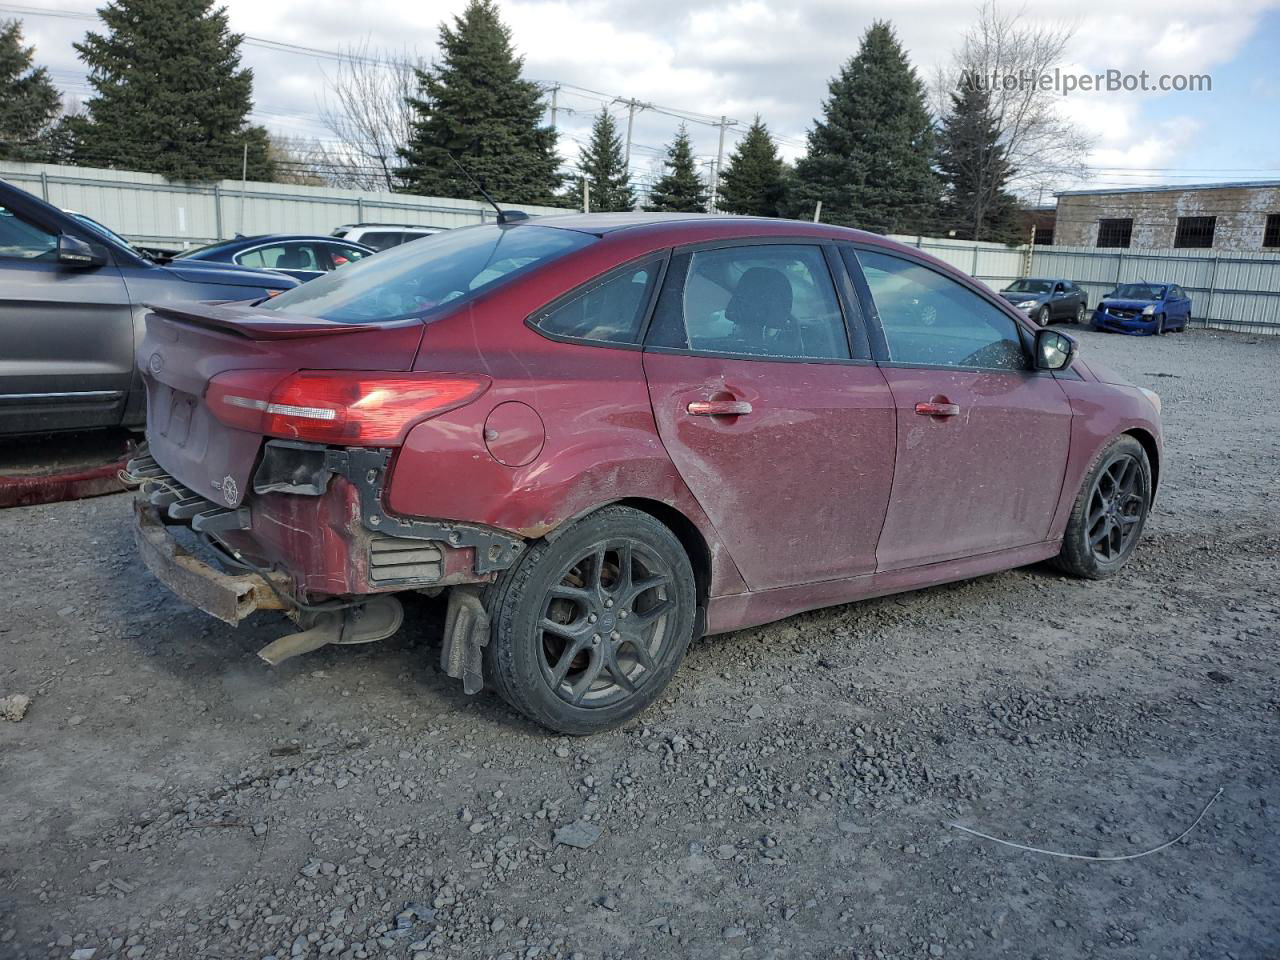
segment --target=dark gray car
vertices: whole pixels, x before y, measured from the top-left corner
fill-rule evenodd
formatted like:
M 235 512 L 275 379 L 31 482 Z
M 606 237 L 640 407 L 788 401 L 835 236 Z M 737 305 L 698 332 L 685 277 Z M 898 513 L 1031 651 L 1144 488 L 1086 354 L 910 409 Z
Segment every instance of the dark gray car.
M 198 300 L 256 300 L 298 284 L 289 276 L 230 265 L 192 262 L 161 266 L 128 245 L 6 182 L 0 180 L 0 436 L 65 430 L 141 425 L 145 417 L 145 399 L 134 361 L 135 346 L 142 339 L 146 304 Z
M 1025 312 L 1042 327 L 1058 320 L 1081 324 L 1087 317 L 1087 294 L 1073 281 L 1062 278 L 1020 278 L 1000 292 L 1001 296 Z

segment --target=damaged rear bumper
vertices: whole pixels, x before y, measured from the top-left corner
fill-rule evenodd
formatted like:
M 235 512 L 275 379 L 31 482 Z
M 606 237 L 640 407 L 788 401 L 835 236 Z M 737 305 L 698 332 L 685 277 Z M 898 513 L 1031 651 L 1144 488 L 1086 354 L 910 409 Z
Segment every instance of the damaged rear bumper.
M 231 625 L 237 624 L 256 610 L 281 610 L 287 608 L 280 597 L 292 589 L 288 575 L 270 572 L 275 584 L 269 584 L 264 576 L 251 573 L 227 574 L 202 561 L 183 546 L 162 519 L 158 508 L 139 498 L 134 501 L 134 539 L 144 563 L 151 572 L 174 593 L 192 605 Z

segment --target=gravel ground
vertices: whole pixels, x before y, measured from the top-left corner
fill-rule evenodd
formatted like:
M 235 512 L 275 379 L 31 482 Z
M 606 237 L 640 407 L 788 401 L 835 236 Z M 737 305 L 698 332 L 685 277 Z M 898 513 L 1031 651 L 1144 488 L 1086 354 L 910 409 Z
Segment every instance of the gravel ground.
M 0 720 L 0 957 L 96 958 L 779 957 L 1251 958 L 1280 956 L 1280 687 L 1276 662 L 1280 534 L 1274 499 L 1280 465 L 1280 340 L 1197 331 L 1158 339 L 1082 334 L 1085 349 L 1164 395 L 1168 456 L 1160 504 L 1136 557 L 1115 580 L 1084 584 L 1037 567 L 812 614 L 696 644 L 666 698 L 626 729 L 590 739 L 559 739 L 523 722 L 490 695 L 468 698 L 436 668 L 440 608 L 424 599 L 401 635 L 377 646 L 323 650 L 270 671 L 253 654 L 282 629 L 272 615 L 236 632 L 182 605 L 145 573 L 130 545 L 127 496 L 0 512 L 0 692 L 33 699 L 21 722 Z M 952 829 L 953 821 L 1033 846 L 1093 855 L 1138 853 L 1179 835 L 1221 786 L 1222 795 L 1186 840 L 1146 858 L 1116 863 L 1080 862 L 1009 849 Z

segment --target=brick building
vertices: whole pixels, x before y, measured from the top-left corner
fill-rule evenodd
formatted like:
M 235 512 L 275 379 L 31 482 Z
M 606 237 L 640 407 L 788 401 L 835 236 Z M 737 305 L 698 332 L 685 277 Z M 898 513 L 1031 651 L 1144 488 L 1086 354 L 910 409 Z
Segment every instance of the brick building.
M 1054 241 L 1056 245 L 1108 248 L 1157 249 L 1174 248 L 1280 252 L 1280 180 L 1255 182 L 1067 191 L 1058 193 Z

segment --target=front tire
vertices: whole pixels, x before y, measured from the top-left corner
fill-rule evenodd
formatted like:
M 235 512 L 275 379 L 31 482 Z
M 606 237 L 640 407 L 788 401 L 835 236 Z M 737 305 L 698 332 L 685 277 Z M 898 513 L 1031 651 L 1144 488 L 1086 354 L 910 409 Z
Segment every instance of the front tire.
M 1119 572 L 1135 548 L 1143 530 L 1151 506 L 1152 484 L 1150 463 L 1142 445 L 1133 437 L 1125 435 L 1112 440 L 1098 456 L 1086 477 L 1069 518 L 1061 551 L 1054 563 L 1059 569 L 1076 576 L 1091 579 L 1103 579 Z
M 1155 335 L 1162 336 L 1166 333 L 1165 317 L 1162 315 L 1158 317 L 1155 331 Z
M 1050 322 L 1050 312 L 1048 306 L 1042 306 L 1039 310 L 1036 316 L 1036 321 L 1040 327 L 1047 327 Z
M 538 542 L 488 590 L 485 601 L 491 617 L 490 641 L 485 650 L 485 676 L 502 698 L 533 721 L 563 734 L 585 735 L 616 727 L 648 707 L 664 690 L 684 657 L 694 627 L 696 598 L 692 566 L 680 542 L 668 528 L 650 515 L 627 507 L 609 506 L 579 521 L 554 540 Z

